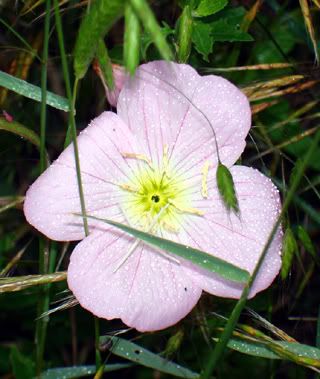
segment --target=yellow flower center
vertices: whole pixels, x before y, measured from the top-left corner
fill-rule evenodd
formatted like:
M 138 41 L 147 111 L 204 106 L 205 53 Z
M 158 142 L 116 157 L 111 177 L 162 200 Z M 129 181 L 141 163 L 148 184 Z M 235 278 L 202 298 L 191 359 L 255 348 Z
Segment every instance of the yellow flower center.
M 140 168 L 130 176 L 130 183 L 121 184 L 120 186 L 124 192 L 122 207 L 129 223 L 133 226 L 137 226 L 150 232 L 154 231 L 158 232 L 163 229 L 172 232 L 177 233 L 183 221 L 185 214 L 192 214 L 201 216 L 202 212 L 192 207 L 190 192 L 185 179 L 174 170 L 170 168 L 165 150 L 160 167 L 154 167 L 153 163 L 147 158 L 141 155 L 127 154 L 124 156 L 131 158 L 137 159 L 141 161 Z

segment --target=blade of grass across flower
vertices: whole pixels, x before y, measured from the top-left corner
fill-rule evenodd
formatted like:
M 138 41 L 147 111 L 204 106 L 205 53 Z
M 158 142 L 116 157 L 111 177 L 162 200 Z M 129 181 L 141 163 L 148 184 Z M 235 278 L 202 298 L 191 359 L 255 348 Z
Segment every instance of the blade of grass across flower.
M 178 364 L 161 357 L 157 354 L 155 354 L 144 348 L 134 343 L 118 337 L 110 336 L 101 336 L 100 339 L 100 344 L 111 344 L 110 351 L 114 354 L 121 357 L 144 366 L 175 376 L 190 379 L 199 377 L 199 374 L 181 366 Z
M 4 87 L 14 92 L 26 97 L 34 100 L 41 103 L 42 94 L 41 96 L 41 88 L 25 81 L 17 78 L 2 71 L 0 71 L 0 86 Z M 68 112 L 69 108 L 68 100 L 65 98 L 48 91 L 47 92 L 47 96 L 46 100 L 46 104 L 54 108 Z
M 92 365 L 86 366 L 64 367 L 59 368 L 55 368 L 49 369 L 41 374 L 41 379 L 68 379 L 82 377 L 95 374 L 96 372 L 96 367 Z M 113 364 L 105 365 L 103 372 L 108 372 L 115 371 L 127 368 L 132 366 L 132 364 L 124 363 L 117 363 Z
M 140 22 L 137 16 L 129 2 L 125 6 L 125 21 L 124 44 L 124 50 L 123 54 L 124 58 L 124 64 L 127 71 L 132 75 L 134 75 L 137 65 L 138 67 L 140 57 L 139 56 L 140 51 L 141 31 Z
M 40 147 L 40 139 L 38 135 L 35 132 L 19 123 L 14 121 L 10 122 L 6 121 L 4 118 L 0 118 L 0 130 L 3 130 L 17 135 L 24 139 L 25 139 L 30 142 L 38 148 Z
M 123 15 L 125 3 L 125 0 L 97 0 L 91 3 L 83 19 L 78 32 L 74 53 L 74 69 L 76 78 L 80 79 L 84 77 L 97 49 L 97 41 L 103 38 L 116 21 Z
M 156 19 L 154 14 L 146 0 L 129 0 L 129 1 L 140 20 L 141 23 L 146 31 L 149 32 L 153 39 L 153 41 L 162 57 L 166 60 L 173 60 L 173 55 L 171 49 L 166 40 Z
M 136 229 L 126 225 L 113 221 L 92 216 L 87 215 L 86 217 L 100 221 L 116 227 L 149 244 L 178 256 L 191 262 L 228 280 L 242 283 L 246 283 L 249 277 L 249 273 L 248 272 L 221 259 L 213 256 L 200 250 L 165 239 L 156 236 Z

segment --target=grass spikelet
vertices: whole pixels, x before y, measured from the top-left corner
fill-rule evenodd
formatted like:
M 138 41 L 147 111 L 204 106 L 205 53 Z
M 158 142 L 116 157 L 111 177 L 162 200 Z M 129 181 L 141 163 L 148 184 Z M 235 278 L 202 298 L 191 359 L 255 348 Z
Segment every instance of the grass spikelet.
M 219 163 L 216 174 L 218 190 L 226 208 L 230 211 L 231 210 L 237 213 L 239 212 L 238 201 L 236 195 L 233 178 L 231 173 L 227 167 L 223 164 Z
M 0 293 L 20 291 L 33 286 L 39 285 L 43 285 L 55 282 L 66 280 L 67 274 L 66 272 L 57 272 L 52 274 L 38 275 L 33 275 L 13 277 L 4 278 L 0 278 Z
M 294 255 L 298 250 L 298 248 L 296 240 L 291 228 L 287 228 L 286 232 L 285 233 L 283 241 L 282 256 L 281 278 L 284 280 L 286 279 L 289 273 L 291 268 Z

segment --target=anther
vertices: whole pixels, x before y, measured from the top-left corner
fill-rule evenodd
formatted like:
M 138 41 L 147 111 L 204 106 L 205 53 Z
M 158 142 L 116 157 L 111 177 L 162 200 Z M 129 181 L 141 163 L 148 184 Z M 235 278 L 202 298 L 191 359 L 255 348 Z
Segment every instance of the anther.
M 207 183 L 208 173 L 210 165 L 209 161 L 206 161 L 204 164 L 203 168 L 202 166 L 202 186 L 201 191 L 203 199 L 208 197 L 208 188 Z
M 121 154 L 124 158 L 135 159 L 143 161 L 147 163 L 152 170 L 153 170 L 152 161 L 146 156 L 142 154 L 130 153 L 122 152 Z

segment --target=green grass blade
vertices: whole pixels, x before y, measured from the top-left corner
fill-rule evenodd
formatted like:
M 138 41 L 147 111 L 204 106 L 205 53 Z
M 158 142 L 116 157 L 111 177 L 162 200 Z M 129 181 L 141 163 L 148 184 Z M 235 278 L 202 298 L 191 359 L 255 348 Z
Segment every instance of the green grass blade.
M 46 0 L 44 29 L 43 48 L 41 70 L 41 98 L 40 121 L 40 155 L 39 170 L 40 174 L 44 172 L 47 167 L 46 150 L 45 142 L 46 138 L 47 105 L 47 68 L 49 44 L 50 18 L 51 0 Z M 36 371 L 38 375 L 40 375 L 44 364 L 44 354 L 46 343 L 47 328 L 49 320 L 48 318 L 41 318 L 42 314 L 47 312 L 49 308 L 49 287 L 45 286 L 40 291 L 38 295 L 38 302 L 37 313 L 38 317 L 36 321 L 35 341 L 36 363 Z M 49 267 L 49 259 L 50 243 L 45 237 L 41 236 L 39 238 L 39 260 L 38 265 L 40 274 L 47 274 Z
M 197 249 L 165 239 L 156 236 L 136 229 L 126 225 L 109 220 L 87 215 L 88 218 L 95 219 L 116 227 L 149 244 L 156 247 L 169 252 L 182 258 L 188 260 L 204 269 L 212 272 L 228 280 L 241 283 L 246 283 L 249 277 L 248 272 L 225 261 Z
M 157 370 L 164 373 L 178 377 L 187 378 L 198 378 L 199 374 L 192 371 L 164 358 L 161 357 L 157 354 L 155 354 L 144 348 L 134 343 L 118 337 L 102 336 L 100 339 L 100 344 L 111 343 L 112 345 L 110 351 L 114 354 L 121 357 L 144 366 Z
M 153 12 L 148 4 L 146 0 L 128 0 L 132 6 L 145 30 L 151 34 L 153 41 L 162 57 L 166 60 L 173 60 L 173 55 L 171 49 L 166 40 L 157 21 Z
M 17 78 L 2 71 L 0 71 L 0 86 L 4 87 L 16 93 L 41 103 L 42 94 L 41 93 L 41 88 L 25 81 Z M 65 98 L 48 91 L 47 92 L 46 104 L 54 108 L 68 112 L 69 108 L 68 100 Z
M 125 0 L 97 0 L 91 3 L 90 8 L 85 15 L 80 26 L 75 46 L 74 55 L 74 69 L 76 78 L 80 79 L 84 77 L 90 64 L 96 53 L 97 47 L 97 41 L 103 38 L 116 21 L 123 15 L 125 3 Z
M 139 58 L 140 51 L 141 31 L 140 24 L 139 20 L 130 3 L 127 3 L 125 9 L 125 21 L 124 44 L 124 65 L 127 71 L 133 76 L 139 63 L 140 57 Z
M 297 364 L 314 368 L 320 368 L 320 349 L 309 345 L 301 344 L 297 342 L 277 341 L 272 340 L 268 341 L 248 340 L 250 339 L 240 337 L 238 338 L 231 338 L 228 343 L 228 348 L 235 350 L 244 354 L 271 359 L 280 359 L 293 361 Z
M 19 123 L 14 121 L 13 122 L 9 122 L 4 119 L 5 118 L 0 118 L 0 130 L 2 130 L 15 134 L 24 139 L 28 141 L 34 145 L 39 149 L 40 147 L 40 139 L 38 135 L 35 132 Z
M 273 359 L 280 359 L 280 357 L 275 353 L 270 350 L 266 345 L 266 344 L 255 341 L 249 341 L 242 339 L 235 338 L 231 338 L 228 342 L 227 346 L 231 349 L 239 352 L 245 354 L 262 358 Z
M 83 377 L 96 374 L 96 367 L 92 365 L 87 366 L 79 366 L 69 367 L 53 368 L 47 370 L 41 374 L 41 379 L 67 379 Z M 127 368 L 132 366 L 131 364 L 123 363 L 117 363 L 113 364 L 105 365 L 103 372 L 110 372 L 119 370 Z

